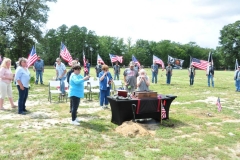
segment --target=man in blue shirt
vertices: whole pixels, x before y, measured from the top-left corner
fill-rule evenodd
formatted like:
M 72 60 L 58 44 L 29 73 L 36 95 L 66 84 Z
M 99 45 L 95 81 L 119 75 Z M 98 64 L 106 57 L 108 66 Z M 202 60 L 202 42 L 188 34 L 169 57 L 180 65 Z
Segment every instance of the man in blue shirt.
M 152 73 L 152 82 L 153 84 L 155 79 L 155 84 L 157 84 L 158 68 L 158 64 L 157 66 L 156 61 L 154 61 L 151 67 Z
M 38 84 L 39 78 L 40 76 L 40 83 L 43 84 L 43 78 L 42 78 L 44 70 L 44 62 L 39 55 L 38 58 L 36 62 L 35 62 L 33 67 L 33 71 L 36 72 L 36 79 L 35 84 Z

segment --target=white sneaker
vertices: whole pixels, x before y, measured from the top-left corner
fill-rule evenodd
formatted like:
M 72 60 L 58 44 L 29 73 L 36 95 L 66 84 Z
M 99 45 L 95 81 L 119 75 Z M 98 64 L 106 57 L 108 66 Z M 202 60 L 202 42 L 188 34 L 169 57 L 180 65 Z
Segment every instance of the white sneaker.
M 108 105 L 105 105 L 105 108 L 108 109 L 109 108 Z
M 80 119 L 76 118 L 75 120 L 76 122 L 80 122 Z
M 76 121 L 72 121 L 71 124 L 76 125 L 80 125 L 80 123 L 75 120 Z

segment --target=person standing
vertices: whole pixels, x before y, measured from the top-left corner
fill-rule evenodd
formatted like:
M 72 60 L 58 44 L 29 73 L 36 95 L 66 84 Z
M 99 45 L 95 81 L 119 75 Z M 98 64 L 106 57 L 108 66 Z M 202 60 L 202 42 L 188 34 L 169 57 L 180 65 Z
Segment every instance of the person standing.
M 238 66 L 238 70 L 235 72 L 234 81 L 235 79 L 236 92 L 240 92 L 240 66 Z
M 208 78 L 208 87 L 210 87 L 210 79 L 211 81 L 212 87 L 214 87 L 214 67 L 213 67 L 211 62 L 210 61 L 206 71 L 206 75 Z
M 57 64 L 56 65 L 56 76 L 58 81 L 59 79 L 60 83 L 60 87 L 61 95 L 64 96 L 65 96 L 65 82 L 64 82 L 66 78 L 66 66 L 62 63 L 60 58 L 57 58 L 56 60 Z
M 1 65 L 0 70 L 0 110 L 5 110 L 5 108 L 3 106 L 5 97 L 8 96 L 8 98 L 12 108 L 18 107 L 15 105 L 14 104 L 12 96 L 12 86 L 11 81 L 12 81 L 14 76 L 11 71 L 11 60 L 8 58 L 4 58 L 4 59 Z
M 70 83 L 70 78 L 72 73 L 74 72 L 73 67 L 77 65 L 77 61 L 75 60 L 72 61 L 72 66 L 70 70 L 68 71 L 66 76 L 68 84 Z M 71 100 L 70 101 L 70 114 L 71 112 L 72 105 Z M 79 64 L 79 66 L 80 66 L 80 65 Z
M 109 71 L 109 67 L 107 65 L 103 65 L 102 67 L 102 71 L 99 73 L 100 89 L 100 105 L 103 109 L 108 108 L 108 101 L 107 96 L 110 96 L 110 92 L 112 81 L 112 77 L 110 72 Z M 106 105 L 104 106 L 103 107 L 103 102 Z
M 120 69 L 120 65 L 119 67 L 118 62 L 116 62 L 113 68 L 114 70 L 114 80 L 116 80 L 116 77 L 118 81 L 119 79 Z
M 167 76 L 166 84 L 170 84 L 171 82 L 172 71 L 172 67 L 170 63 L 168 63 L 168 66 L 166 68 L 166 78 Z
M 157 66 L 156 61 L 154 61 L 151 67 L 152 73 L 152 83 L 156 82 L 154 83 L 157 84 L 158 68 L 158 64 Z
M 99 61 L 95 68 L 96 72 L 96 77 L 99 77 L 99 74 L 102 70 L 102 66 L 100 62 Z
M 25 115 L 27 111 L 26 108 L 26 101 L 28 97 L 28 93 L 30 77 L 30 73 L 27 67 L 27 59 L 23 58 L 21 58 L 19 62 L 19 66 L 16 71 L 15 78 L 15 79 L 17 83 L 17 88 L 19 93 L 18 106 L 18 114 Z
M 90 74 L 90 70 L 91 64 L 90 65 L 88 58 L 86 61 L 86 66 L 88 70 L 88 74 Z
M 80 99 L 83 98 L 84 98 L 84 81 L 86 81 L 90 76 L 83 77 L 81 74 L 80 76 L 81 68 L 79 65 L 75 65 L 72 67 L 73 71 L 73 72 L 70 77 L 69 84 L 69 92 L 68 97 L 70 98 L 71 106 L 71 110 L 70 108 L 72 119 L 71 124 L 76 125 L 80 125 L 80 121 L 77 117 L 77 113 L 78 107 L 80 103 Z
M 137 87 L 137 79 L 138 73 L 134 68 L 134 63 L 132 60 L 129 64 L 129 68 L 125 69 L 124 74 L 123 72 L 124 78 L 125 90 L 129 92 L 130 93 L 134 92 Z
M 81 65 L 78 58 L 75 58 L 75 60 L 77 63 L 77 65 L 81 66 Z
M 137 78 L 137 91 L 149 91 L 149 86 L 150 84 L 148 76 L 147 76 L 145 71 L 144 69 L 140 69 L 139 74 L 139 76 Z
M 36 72 L 36 79 L 35 84 L 38 84 L 39 78 L 40 76 L 40 82 L 43 86 L 43 78 L 44 66 L 44 62 L 39 55 L 38 58 L 36 62 L 34 63 L 33 67 L 33 71 Z
M 195 69 L 192 64 L 189 69 L 190 85 L 190 86 L 193 85 L 194 81 L 195 73 Z

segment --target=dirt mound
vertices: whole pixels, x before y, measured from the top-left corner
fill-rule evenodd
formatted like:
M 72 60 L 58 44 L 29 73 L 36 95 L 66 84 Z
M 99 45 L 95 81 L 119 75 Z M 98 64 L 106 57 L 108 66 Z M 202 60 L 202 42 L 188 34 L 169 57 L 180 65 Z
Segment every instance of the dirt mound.
M 138 123 L 134 123 L 131 121 L 127 121 L 122 124 L 123 125 L 118 126 L 115 130 L 116 132 L 123 135 L 124 136 L 132 137 L 141 136 L 148 136 L 148 135 L 152 136 L 152 134 L 142 125 Z

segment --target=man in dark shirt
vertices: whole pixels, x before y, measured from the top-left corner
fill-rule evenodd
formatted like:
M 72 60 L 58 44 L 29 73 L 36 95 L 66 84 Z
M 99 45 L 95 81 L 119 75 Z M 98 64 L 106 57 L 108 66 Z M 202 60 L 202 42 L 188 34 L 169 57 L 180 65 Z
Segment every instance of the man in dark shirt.
M 113 68 L 114 70 L 114 80 L 116 80 L 116 77 L 118 81 L 119 79 L 120 69 L 120 65 L 119 67 L 118 63 L 117 61 Z

